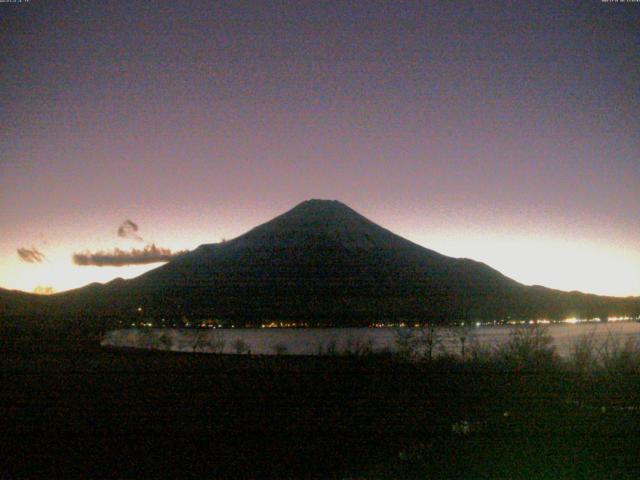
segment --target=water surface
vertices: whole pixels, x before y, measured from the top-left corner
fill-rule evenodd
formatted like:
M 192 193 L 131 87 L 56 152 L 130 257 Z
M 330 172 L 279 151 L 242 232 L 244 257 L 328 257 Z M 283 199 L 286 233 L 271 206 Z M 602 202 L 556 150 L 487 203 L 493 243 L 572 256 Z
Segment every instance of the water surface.
M 387 350 L 393 352 L 398 351 L 401 338 L 408 336 L 417 337 L 424 334 L 425 330 L 414 328 L 309 328 L 209 329 L 203 330 L 168 328 L 128 328 L 108 332 L 102 342 L 102 346 L 135 347 L 153 349 L 169 349 L 175 351 L 193 351 L 231 353 L 237 352 L 268 355 L 277 354 L 307 354 L 351 352 L 359 352 L 369 349 L 378 352 Z M 598 345 L 610 338 L 625 342 L 629 337 L 640 341 L 640 322 L 626 321 L 611 323 L 552 324 L 546 326 L 559 354 L 566 357 L 570 354 L 572 346 L 582 337 L 591 335 Z M 467 349 L 477 344 L 493 347 L 507 342 L 514 330 L 521 327 L 508 325 L 463 328 L 439 328 L 436 332 L 436 354 L 448 353 L 460 354 L 463 341 Z

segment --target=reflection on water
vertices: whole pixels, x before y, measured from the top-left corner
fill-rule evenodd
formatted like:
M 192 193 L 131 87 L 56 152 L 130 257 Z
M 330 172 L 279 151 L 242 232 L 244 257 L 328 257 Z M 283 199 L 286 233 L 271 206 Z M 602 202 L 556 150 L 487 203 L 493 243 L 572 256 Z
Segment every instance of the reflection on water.
M 103 346 L 131 347 L 161 349 L 177 351 L 192 351 L 232 353 L 313 355 L 321 353 L 360 352 L 367 350 L 380 351 L 398 351 L 398 336 L 420 333 L 421 329 L 411 328 L 398 329 L 394 328 L 306 328 L 302 329 L 280 328 L 250 329 L 216 329 L 132 328 L 109 331 L 102 342 Z M 591 335 L 598 344 L 610 336 L 624 340 L 632 336 L 640 341 L 640 322 L 621 322 L 611 323 L 571 323 L 546 325 L 560 356 L 569 356 L 573 344 L 582 336 Z M 497 346 L 508 341 L 510 333 L 519 326 L 506 325 L 441 328 L 435 330 L 440 344 L 435 352 L 459 354 L 461 347 L 460 338 L 464 337 L 466 345 L 477 343 L 490 346 Z

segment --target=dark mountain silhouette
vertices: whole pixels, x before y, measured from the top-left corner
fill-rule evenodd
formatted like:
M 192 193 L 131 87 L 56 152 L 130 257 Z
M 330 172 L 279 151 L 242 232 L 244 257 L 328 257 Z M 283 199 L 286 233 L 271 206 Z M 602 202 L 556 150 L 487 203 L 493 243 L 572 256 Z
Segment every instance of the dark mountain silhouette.
M 323 325 L 361 325 L 388 320 L 446 321 L 521 318 L 563 318 L 569 316 L 587 317 L 640 313 L 640 299 L 597 296 L 522 285 L 480 262 L 448 257 L 413 243 L 375 224 L 338 201 L 310 200 L 230 241 L 202 246 L 134 279 L 118 279 L 103 285 L 96 284 L 29 302 L 32 295 L 0 292 L 1 309 L 15 313 L 46 309 L 48 315 L 79 315 L 104 318 L 214 318 L 240 324 L 289 319 Z

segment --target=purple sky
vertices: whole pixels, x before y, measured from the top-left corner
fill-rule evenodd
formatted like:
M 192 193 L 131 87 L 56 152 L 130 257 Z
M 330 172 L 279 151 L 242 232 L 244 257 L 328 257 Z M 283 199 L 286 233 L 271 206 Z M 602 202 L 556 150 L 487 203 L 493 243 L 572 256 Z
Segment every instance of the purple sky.
M 118 267 L 77 266 L 71 259 L 75 252 L 142 249 L 151 244 L 176 251 L 234 237 L 309 198 L 338 199 L 390 230 L 444 254 L 481 260 L 522 283 L 616 295 L 640 295 L 640 3 L 564 2 L 197 2 L 193 1 L 49 2 L 33 0 L 23 3 L 0 3 L 0 119 L 0 287 L 28 290 L 49 286 L 58 291 L 120 276 L 131 277 L 159 264 Z M 141 240 L 119 237 L 117 231 L 127 218 L 138 224 Z M 41 252 L 44 257 L 21 257 L 17 249 Z

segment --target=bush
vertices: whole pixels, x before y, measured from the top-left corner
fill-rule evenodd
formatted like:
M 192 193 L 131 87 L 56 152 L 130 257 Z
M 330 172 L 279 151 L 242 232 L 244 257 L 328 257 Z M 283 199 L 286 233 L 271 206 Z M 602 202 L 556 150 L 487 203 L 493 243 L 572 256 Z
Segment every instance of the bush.
M 489 363 L 494 360 L 494 355 L 495 351 L 491 346 L 481 342 L 474 338 L 470 344 L 468 345 L 465 360 L 466 360 L 475 364 L 485 364 Z
M 572 347 L 569 359 L 570 365 L 573 369 L 583 374 L 597 367 L 599 362 L 598 355 L 598 351 L 595 339 L 595 331 L 577 338 Z
M 372 339 L 368 337 L 366 338 L 356 338 L 350 335 L 347 339 L 346 345 L 344 353 L 348 355 L 360 356 L 371 355 L 373 352 L 374 343 Z
M 288 349 L 286 345 L 285 344 L 280 342 L 274 345 L 272 345 L 272 350 L 274 351 L 275 355 L 283 355 L 287 353 Z
M 242 339 L 238 338 L 233 341 L 232 346 L 236 354 L 245 354 L 250 352 L 250 350 L 249 345 Z
M 321 356 L 326 355 L 334 356 L 337 355 L 337 341 L 334 339 L 330 339 L 325 345 L 322 341 L 318 342 L 316 349 L 317 355 Z
M 625 373 L 632 373 L 640 371 L 640 345 L 637 339 L 633 337 L 627 337 L 623 343 L 620 338 L 609 334 L 598 350 L 599 363 L 608 374 Z
M 554 366 L 558 364 L 558 358 L 552 337 L 550 335 L 547 327 L 539 325 L 528 326 L 520 327 L 512 331 L 509 336 L 509 341 L 503 345 L 497 348 L 496 353 L 499 360 L 516 369 L 527 368 L 537 369 Z

